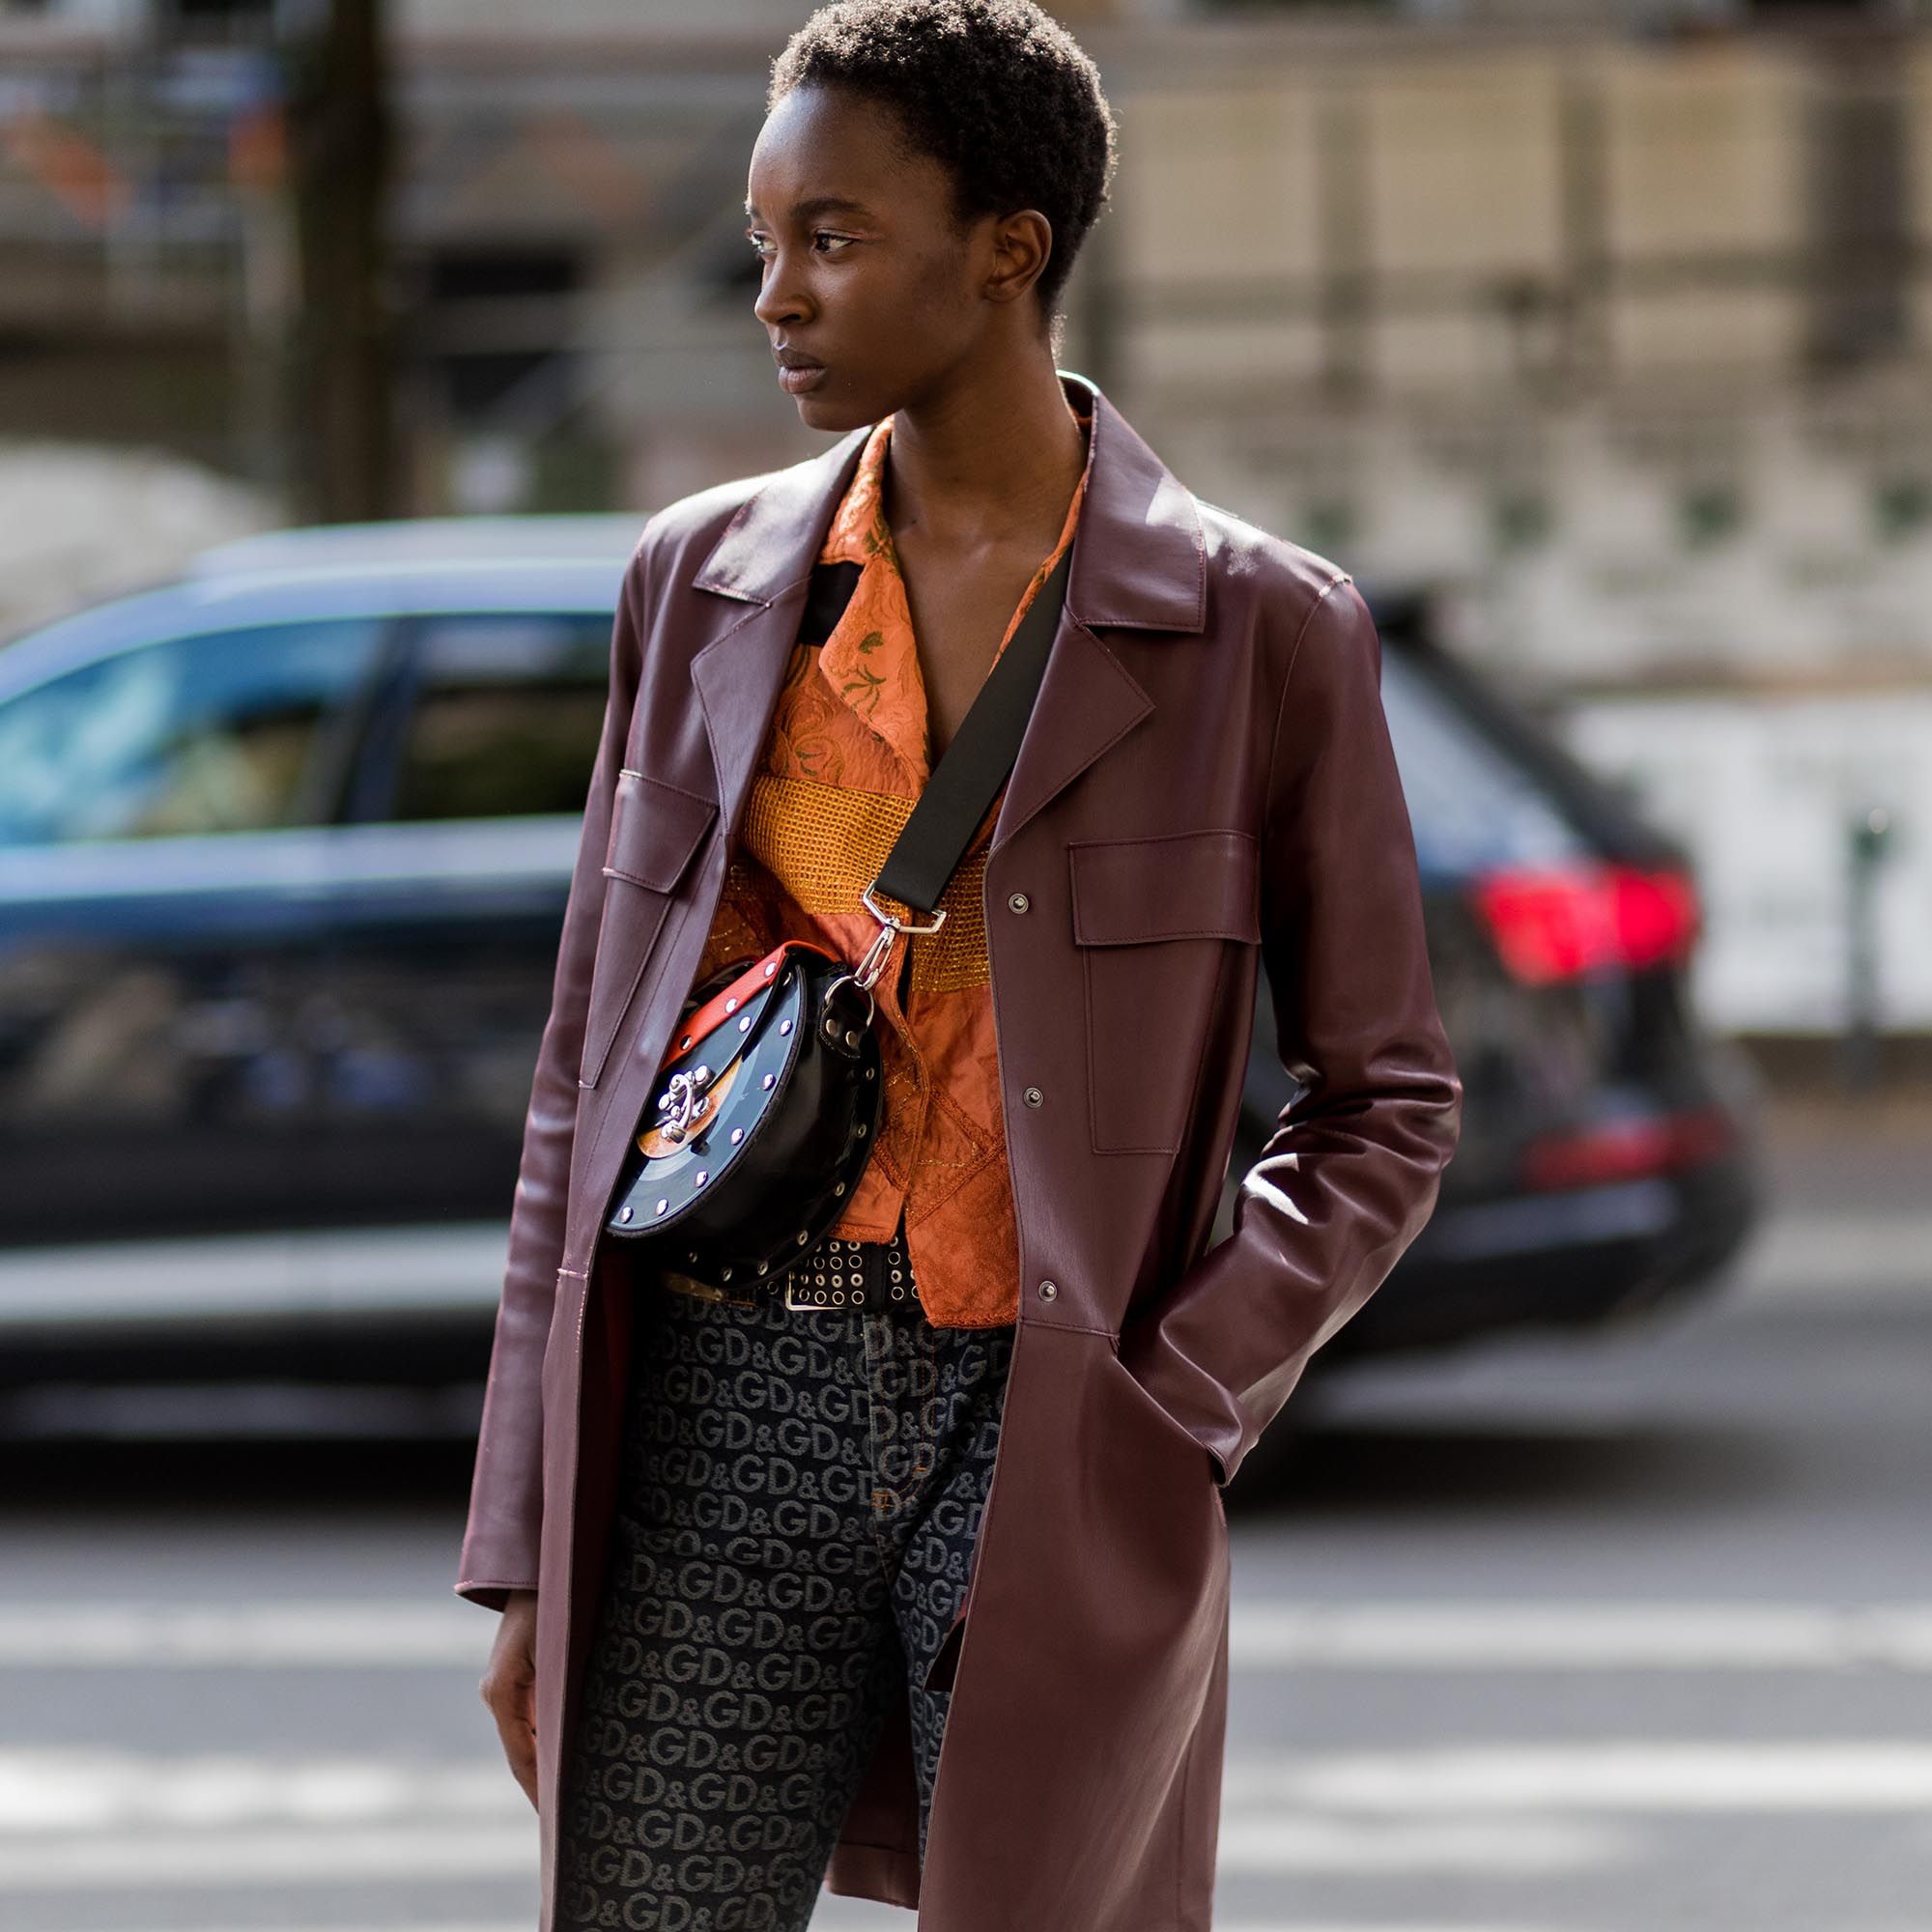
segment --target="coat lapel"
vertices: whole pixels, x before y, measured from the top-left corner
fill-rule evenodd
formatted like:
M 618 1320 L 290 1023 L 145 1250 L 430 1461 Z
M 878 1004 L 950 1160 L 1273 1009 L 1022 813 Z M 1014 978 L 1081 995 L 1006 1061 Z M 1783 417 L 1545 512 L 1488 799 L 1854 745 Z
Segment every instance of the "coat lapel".
M 740 508 L 693 579 L 694 587 L 750 604 L 750 611 L 693 655 L 691 675 L 705 719 L 723 826 L 728 838 L 736 833 L 758 754 L 766 740 L 790 652 L 797 639 L 815 564 L 836 508 L 850 480 L 870 429 L 854 430 L 820 456 L 778 472 Z
M 1073 539 L 1065 601 L 1036 703 L 994 826 L 988 852 L 998 851 L 1043 807 L 1154 709 L 1153 699 L 1096 633 L 1108 627 L 1152 633 L 1200 633 L 1205 627 L 1206 567 L 1202 528 L 1192 497 L 1093 383 L 1063 371 L 1063 384 L 1086 391 L 1092 407 L 1093 465 Z
M 1151 633 L 1200 633 L 1205 626 L 1206 565 L 1201 525 L 1191 496 L 1092 382 L 1063 371 L 1063 384 L 1082 392 L 1093 413 L 1092 469 L 1074 536 L 1066 595 L 1039 692 L 994 827 L 990 849 L 996 849 L 1154 708 L 1149 694 L 1095 633 L 1109 627 Z M 810 589 L 812 568 L 871 426 L 853 430 L 821 456 L 775 473 L 740 509 L 692 579 L 694 587 L 753 606 L 746 615 L 694 654 L 691 676 L 706 720 L 723 824 L 735 835 Z

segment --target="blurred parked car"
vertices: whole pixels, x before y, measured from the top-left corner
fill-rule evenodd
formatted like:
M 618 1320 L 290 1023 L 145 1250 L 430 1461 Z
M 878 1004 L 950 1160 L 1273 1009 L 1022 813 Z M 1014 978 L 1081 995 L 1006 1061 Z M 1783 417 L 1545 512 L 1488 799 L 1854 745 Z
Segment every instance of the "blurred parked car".
M 0 1380 L 19 1382 L 68 1368 L 105 1378 L 255 1375 L 412 1382 L 482 1373 L 525 1114 L 605 694 L 613 610 L 637 518 L 460 519 L 277 533 L 211 551 L 179 581 L 81 613 L 0 648 Z M 1422 604 L 1370 593 L 1385 636 L 1384 696 L 1418 838 L 1438 998 L 1466 1086 L 1465 1126 L 1432 1225 L 1333 1352 L 1441 1344 L 1519 1322 L 1594 1322 L 1708 1280 L 1750 1221 L 1752 1159 L 1734 1061 L 1700 1035 L 1685 990 L 1698 904 L 1684 859 L 1428 640 Z M 1263 980 L 1243 1126 L 1223 1208 L 1288 1095 Z
M 1330 1365 L 1353 1355 L 1432 1347 L 1511 1327 L 1587 1327 L 1653 1308 L 1716 1281 L 1753 1225 L 1759 1201 L 1758 1081 L 1743 1053 L 1702 1030 L 1691 1002 L 1688 975 L 1702 921 L 1690 859 L 1529 718 L 1433 640 L 1427 595 L 1368 586 L 1366 592 L 1384 640 L 1382 696 L 1416 839 L 1434 982 L 1465 1094 L 1462 1135 L 1432 1219 L 1386 1283 L 1322 1352 Z M 1262 993 L 1232 1177 L 1250 1164 L 1293 1089 L 1278 1061 L 1266 989 Z

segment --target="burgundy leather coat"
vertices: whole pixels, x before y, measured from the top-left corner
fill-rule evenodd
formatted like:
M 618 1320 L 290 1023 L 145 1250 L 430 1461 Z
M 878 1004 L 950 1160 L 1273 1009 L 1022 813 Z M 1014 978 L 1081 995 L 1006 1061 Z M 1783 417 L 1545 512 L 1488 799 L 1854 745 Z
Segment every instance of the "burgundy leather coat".
M 830 1889 L 918 1907 L 920 1932 L 1205 1932 L 1209 1923 L 1227 1698 L 1228 1547 L 1221 1491 L 1319 1347 L 1364 1303 L 1427 1219 L 1459 1131 L 1463 1092 L 1433 997 L 1411 833 L 1379 701 L 1379 639 L 1352 582 L 1330 563 L 1195 498 L 1094 385 L 1068 375 L 1093 407 L 1095 451 L 1053 653 L 989 844 L 983 898 L 1020 1252 L 1018 1329 L 996 1465 L 965 1605 L 929 1673 L 953 1685 L 923 1877 L 907 1728 L 889 1723 L 831 1863 Z M 457 1592 L 497 1608 L 509 1589 L 535 1587 L 543 1932 L 554 1925 L 559 1767 L 600 1590 L 621 1418 L 634 1263 L 601 1229 L 627 1144 L 702 951 L 821 540 L 865 440 L 861 428 L 810 461 L 687 497 L 649 519 L 627 572 L 613 634 L 610 694 L 529 1110 Z M 1284 1062 L 1305 1085 L 1245 1179 L 1233 1235 L 1207 1248 L 1228 1161 L 1264 964 Z

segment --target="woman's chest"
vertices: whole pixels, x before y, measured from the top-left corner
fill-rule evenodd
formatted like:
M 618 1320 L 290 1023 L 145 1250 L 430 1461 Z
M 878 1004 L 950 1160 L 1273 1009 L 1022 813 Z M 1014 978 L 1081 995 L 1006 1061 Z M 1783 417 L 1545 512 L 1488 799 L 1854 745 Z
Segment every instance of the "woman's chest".
M 982 687 L 1039 566 L 1041 549 L 1010 549 L 973 559 L 928 554 L 900 539 L 899 555 L 902 590 L 923 696 L 924 740 L 929 762 L 936 762 L 952 741 Z

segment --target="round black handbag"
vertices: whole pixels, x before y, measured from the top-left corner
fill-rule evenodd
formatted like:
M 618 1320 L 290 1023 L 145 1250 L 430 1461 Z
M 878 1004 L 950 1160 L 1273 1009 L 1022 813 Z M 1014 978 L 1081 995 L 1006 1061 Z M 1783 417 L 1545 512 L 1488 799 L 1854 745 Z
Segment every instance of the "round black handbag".
M 808 1254 L 842 1213 L 874 1145 L 882 1101 L 882 1060 L 872 989 L 895 933 L 936 933 L 947 915 L 936 903 L 1017 755 L 1057 624 L 1070 548 L 1043 583 L 942 756 L 864 899 L 879 928 L 856 968 L 811 942 L 786 940 L 759 960 L 733 962 L 690 994 L 632 1138 L 605 1230 L 613 1236 L 662 1243 L 664 1263 L 719 1286 L 776 1276 Z M 896 916 L 876 902 L 875 889 L 930 917 L 925 923 Z
M 838 957 L 810 942 L 787 941 L 749 967 L 734 965 L 719 990 L 688 1001 L 648 1116 L 637 1130 L 608 1231 L 618 1236 L 668 1236 L 668 1251 L 700 1279 L 725 1284 L 740 1276 L 767 1276 L 806 1253 L 838 1217 L 870 1152 L 882 1104 L 881 1056 L 870 991 Z

